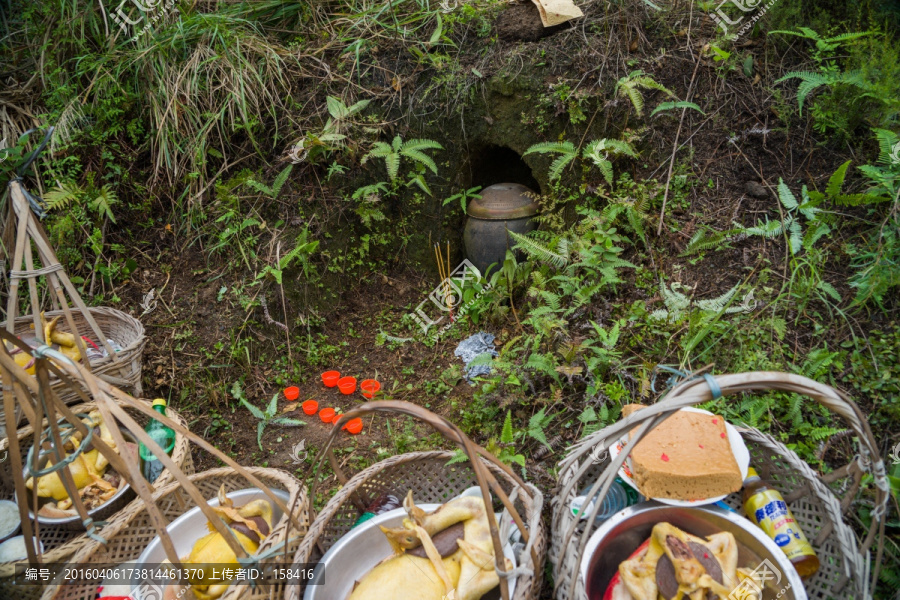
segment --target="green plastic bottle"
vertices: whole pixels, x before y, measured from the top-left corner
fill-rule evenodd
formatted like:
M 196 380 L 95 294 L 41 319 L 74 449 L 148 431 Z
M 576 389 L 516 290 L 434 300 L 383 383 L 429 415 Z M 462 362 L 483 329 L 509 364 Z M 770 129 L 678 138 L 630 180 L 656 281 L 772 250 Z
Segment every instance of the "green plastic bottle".
M 175 432 L 158 420 L 152 419 L 145 428 L 146 433 L 170 455 L 175 446 Z M 143 460 L 142 473 L 148 482 L 153 483 L 159 476 L 165 468 L 161 460 L 154 455 L 142 442 L 139 446 L 139 456 Z M 160 398 L 153 401 L 152 408 L 165 417 L 167 404 L 165 400 Z

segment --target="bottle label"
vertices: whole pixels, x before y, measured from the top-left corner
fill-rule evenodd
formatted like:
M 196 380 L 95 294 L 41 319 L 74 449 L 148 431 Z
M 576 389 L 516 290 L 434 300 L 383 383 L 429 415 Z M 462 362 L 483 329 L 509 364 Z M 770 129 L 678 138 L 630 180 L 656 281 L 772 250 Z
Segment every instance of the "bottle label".
M 756 493 L 746 501 L 745 511 L 749 518 L 755 522 L 780 547 L 790 560 L 804 556 L 815 556 L 815 552 L 787 506 L 780 493 L 776 490 L 765 490 Z

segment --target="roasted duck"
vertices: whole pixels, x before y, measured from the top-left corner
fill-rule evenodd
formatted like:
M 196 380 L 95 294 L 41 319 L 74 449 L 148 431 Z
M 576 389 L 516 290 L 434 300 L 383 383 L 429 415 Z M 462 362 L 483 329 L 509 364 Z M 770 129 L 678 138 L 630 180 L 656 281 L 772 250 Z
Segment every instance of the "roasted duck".
M 477 600 L 500 583 L 494 567 L 494 553 L 484 501 L 479 497 L 462 497 L 452 500 L 429 514 L 415 506 L 411 490 L 403 503 L 409 515 L 400 528 L 381 528 L 396 553 L 375 567 L 358 582 L 347 600 Z

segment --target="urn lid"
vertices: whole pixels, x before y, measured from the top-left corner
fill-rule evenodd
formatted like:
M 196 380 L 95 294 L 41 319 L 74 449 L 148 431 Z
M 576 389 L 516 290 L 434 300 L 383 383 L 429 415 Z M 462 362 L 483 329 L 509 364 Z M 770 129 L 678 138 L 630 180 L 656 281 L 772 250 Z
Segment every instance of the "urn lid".
M 481 198 L 470 201 L 467 208 L 468 215 L 474 218 L 486 220 L 510 220 L 531 217 L 538 213 L 539 206 L 536 200 L 526 194 L 535 194 L 531 189 L 523 185 L 515 183 L 502 183 L 489 186 L 480 192 Z

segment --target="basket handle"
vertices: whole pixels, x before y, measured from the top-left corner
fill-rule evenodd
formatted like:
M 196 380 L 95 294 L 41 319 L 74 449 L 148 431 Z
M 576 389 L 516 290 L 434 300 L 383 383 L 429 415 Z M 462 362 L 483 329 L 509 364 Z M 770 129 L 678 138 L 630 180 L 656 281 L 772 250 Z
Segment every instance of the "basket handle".
M 875 485 L 875 509 L 872 514 L 873 522 L 864 541 L 860 544 L 860 553 L 866 555 L 877 539 L 875 566 L 871 582 L 877 581 L 883 550 L 887 503 L 890 490 L 883 461 L 866 418 L 852 399 L 842 392 L 803 376 L 780 372 L 747 372 L 685 381 L 675 386 L 659 402 L 637 411 L 628 417 L 587 437 L 575 446 L 561 465 L 560 473 L 577 465 L 578 460 L 597 446 L 607 449 L 627 432 L 636 429 L 635 435 L 593 486 L 589 493 L 593 495 L 602 489 L 601 501 L 631 447 L 638 443 L 647 432 L 682 408 L 709 401 L 721 396 L 754 391 L 776 390 L 796 393 L 808 396 L 843 418 L 858 437 L 860 453 L 852 462 L 838 471 L 853 476 L 853 482 L 850 492 L 854 496 L 864 473 L 871 472 Z M 562 495 L 567 495 L 591 466 L 590 461 L 584 461 L 576 470 L 575 475 L 563 486 Z M 580 562 L 585 550 L 590 531 L 584 531 L 576 556 Z M 568 530 L 564 547 L 571 539 L 579 522 L 575 521 Z M 593 523 L 601 503 L 597 501 L 587 523 Z M 574 587 L 578 578 L 574 576 L 570 583 L 570 595 L 574 597 Z
M 323 460 L 327 457 L 339 480 L 344 483 L 348 480 L 334 456 L 332 446 L 343 425 L 353 418 L 377 412 L 398 413 L 414 417 L 425 423 L 449 440 L 459 445 L 466 454 L 471 464 L 485 504 L 488 521 L 495 552 L 495 568 L 501 573 L 505 571 L 504 555 L 495 514 L 490 510 L 491 502 L 490 490 L 494 490 L 520 531 L 523 539 L 528 544 L 531 535 L 521 517 L 497 481 L 484 464 L 481 459 L 488 461 L 514 480 L 524 494 L 527 490 L 526 484 L 515 472 L 469 438 L 455 425 L 446 419 L 420 406 L 404 401 L 373 401 L 344 413 L 334 427 L 324 448 L 315 461 L 310 493 L 310 498 L 315 498 L 315 488 L 318 472 Z M 500 576 L 501 597 L 505 600 L 509 600 L 509 590 L 507 578 Z M 532 547 L 531 554 L 533 565 L 537 568 L 538 562 L 536 550 Z

